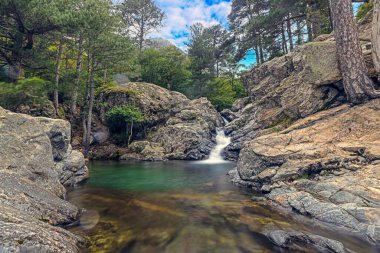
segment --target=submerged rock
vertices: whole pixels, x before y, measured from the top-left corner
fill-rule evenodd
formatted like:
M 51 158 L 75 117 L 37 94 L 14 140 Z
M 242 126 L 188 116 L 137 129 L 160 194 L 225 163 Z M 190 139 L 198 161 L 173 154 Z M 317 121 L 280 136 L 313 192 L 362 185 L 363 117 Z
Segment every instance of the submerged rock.
M 72 186 L 88 178 L 88 170 L 84 163 L 84 158 L 82 154 L 72 150 L 70 143 L 70 125 L 67 121 L 44 118 L 36 118 L 26 115 L 13 113 L 0 108 L 0 186 L 0 252 L 78 252 L 78 246 L 83 245 L 83 240 L 76 236 L 60 228 L 53 227 L 52 225 L 62 225 L 69 224 L 76 220 L 80 211 L 74 206 L 62 199 L 66 191 L 63 185 Z
M 177 92 L 173 92 L 153 84 L 143 83 L 128 83 L 122 85 L 108 88 L 100 92 L 98 96 L 98 113 L 103 120 L 106 112 L 116 106 L 129 105 L 136 107 L 144 114 L 145 122 L 139 127 L 135 127 L 134 132 L 134 141 L 131 145 L 130 150 L 136 154 L 134 155 L 128 152 L 119 157 L 124 160 L 137 159 L 137 160 L 158 161 L 170 159 L 173 160 L 200 160 L 206 158 L 214 145 L 214 140 L 216 128 L 222 126 L 223 122 L 219 114 L 212 105 L 206 98 L 202 98 L 194 100 L 190 100 L 183 95 Z

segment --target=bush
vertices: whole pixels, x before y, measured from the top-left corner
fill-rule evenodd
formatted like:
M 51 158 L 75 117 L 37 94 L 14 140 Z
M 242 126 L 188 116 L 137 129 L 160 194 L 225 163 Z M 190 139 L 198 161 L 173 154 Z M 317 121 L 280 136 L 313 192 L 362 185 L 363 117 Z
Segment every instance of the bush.
M 218 111 L 222 111 L 223 109 L 230 108 L 236 99 L 241 98 L 246 96 L 246 93 L 242 84 L 240 80 L 234 80 L 233 82 L 228 78 L 216 78 L 206 83 L 206 96 L 216 108 Z
M 106 113 L 106 119 L 108 126 L 109 126 L 114 139 L 118 143 L 122 143 L 123 141 L 125 144 L 127 139 L 131 140 L 133 134 L 129 128 L 133 128 L 144 121 L 144 117 L 141 111 L 137 108 L 130 106 L 119 106 L 113 108 Z M 128 143 L 129 145 L 129 140 Z
M 14 83 L 0 82 L 0 106 L 12 110 L 16 109 L 20 104 L 35 106 L 39 105 L 43 105 L 48 102 L 49 83 L 42 79 L 35 77 L 32 78 L 24 79 Z

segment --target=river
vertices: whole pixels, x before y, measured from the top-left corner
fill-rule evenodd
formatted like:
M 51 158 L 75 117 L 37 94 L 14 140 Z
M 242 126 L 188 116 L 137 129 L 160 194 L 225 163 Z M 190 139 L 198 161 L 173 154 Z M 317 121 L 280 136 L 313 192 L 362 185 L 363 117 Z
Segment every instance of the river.
M 372 247 L 354 236 L 333 228 L 318 225 L 307 218 L 281 209 L 273 209 L 258 197 L 253 198 L 252 193 L 245 189 L 239 188 L 230 183 L 225 173 L 236 165 L 232 163 L 211 164 L 196 162 L 182 162 L 140 163 L 96 162 L 90 164 L 91 178 L 87 183 L 69 191 L 68 196 L 69 201 L 86 210 L 78 225 L 70 228 L 72 232 L 89 237 L 92 245 L 86 252 L 100 252 L 165 253 L 256 252 L 317 252 L 316 250 L 299 247 L 299 251 L 287 251 L 276 247 L 261 233 L 266 229 L 277 228 L 311 232 L 341 241 L 352 250 L 365 253 L 376 252 Z

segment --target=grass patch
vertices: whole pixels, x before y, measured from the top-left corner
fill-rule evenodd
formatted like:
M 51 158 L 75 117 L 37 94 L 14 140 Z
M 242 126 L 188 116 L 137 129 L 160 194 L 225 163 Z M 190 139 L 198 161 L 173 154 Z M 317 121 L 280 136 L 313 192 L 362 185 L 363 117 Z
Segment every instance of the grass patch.
M 311 176 L 312 175 L 306 174 L 301 174 L 303 175 L 298 175 L 298 176 L 294 178 L 294 181 L 306 179 L 309 180 Z
M 276 132 L 278 132 L 284 129 L 289 127 L 295 120 L 292 118 L 288 116 L 285 116 L 278 119 L 269 124 L 268 128 L 269 128 L 275 131 Z

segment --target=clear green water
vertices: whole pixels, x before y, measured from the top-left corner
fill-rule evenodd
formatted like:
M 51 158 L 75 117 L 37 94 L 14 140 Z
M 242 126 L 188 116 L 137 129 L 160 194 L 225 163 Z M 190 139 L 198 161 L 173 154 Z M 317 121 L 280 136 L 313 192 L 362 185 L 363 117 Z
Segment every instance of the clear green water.
M 321 226 L 306 218 L 284 210 L 275 210 L 263 201 L 252 200 L 252 194 L 245 189 L 231 185 L 226 174 L 235 165 L 230 163 L 213 165 L 188 162 L 145 163 L 96 162 L 90 165 L 91 178 L 87 183 L 68 192 L 68 200 L 86 210 L 77 226 L 70 228 L 72 232 L 82 235 L 88 238 L 92 245 L 83 252 L 126 253 L 197 253 L 224 252 L 228 253 L 263 252 L 318 252 L 317 250 L 300 246 L 298 250 L 285 250 L 276 247 L 261 234 L 267 229 L 280 229 L 310 232 L 341 241 L 349 248 L 358 252 L 368 253 L 377 252 L 374 248 L 354 236 L 332 228 Z

